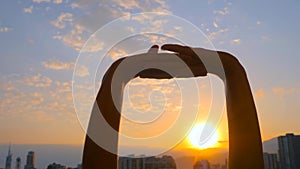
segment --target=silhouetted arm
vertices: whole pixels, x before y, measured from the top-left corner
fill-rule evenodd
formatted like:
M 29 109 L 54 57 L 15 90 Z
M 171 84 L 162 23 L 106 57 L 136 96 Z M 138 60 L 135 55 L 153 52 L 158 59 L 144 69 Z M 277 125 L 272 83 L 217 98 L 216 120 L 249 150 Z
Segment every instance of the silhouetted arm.
M 188 55 L 197 59 L 195 56 L 204 55 L 199 57 L 203 59 L 203 63 L 213 64 L 209 57 L 216 57 L 215 55 L 217 54 L 221 62 L 224 72 L 214 69 L 215 64 L 210 67 L 214 68 L 207 71 L 220 77 L 224 82 L 225 87 L 229 135 L 229 158 L 228 169 L 262 169 L 264 168 L 262 147 L 260 131 L 256 109 L 250 87 L 245 70 L 235 57 L 230 54 L 223 52 L 210 51 L 208 50 L 197 48 L 191 48 L 178 45 L 164 45 L 162 49 L 173 51 L 183 55 Z M 199 66 L 199 64 L 193 66 L 195 67 Z
M 101 132 L 97 127 L 99 122 L 99 118 L 100 112 L 94 110 L 99 108 L 102 114 L 106 121 L 115 131 L 119 131 L 120 117 L 120 111 L 121 107 L 117 108 L 115 106 L 111 91 L 112 87 L 112 79 L 117 66 L 121 63 L 122 59 L 121 59 L 111 65 L 106 73 L 102 81 L 102 84 L 96 99 L 92 113 L 90 118 L 88 130 L 86 136 L 83 155 L 83 163 L 82 165 L 83 169 L 97 169 L 101 168 L 106 169 L 117 169 L 117 163 L 118 157 L 116 154 L 118 147 L 118 135 L 111 134 L 110 138 L 106 138 L 109 133 Z M 96 142 L 92 141 L 100 138 L 94 132 L 99 132 L 101 139 L 109 139 L 111 145 L 114 146 L 111 150 L 116 152 L 114 153 L 107 151 L 100 146 Z M 120 87 L 118 91 L 121 99 L 122 99 L 123 93 L 122 84 L 114 86 L 116 87 Z

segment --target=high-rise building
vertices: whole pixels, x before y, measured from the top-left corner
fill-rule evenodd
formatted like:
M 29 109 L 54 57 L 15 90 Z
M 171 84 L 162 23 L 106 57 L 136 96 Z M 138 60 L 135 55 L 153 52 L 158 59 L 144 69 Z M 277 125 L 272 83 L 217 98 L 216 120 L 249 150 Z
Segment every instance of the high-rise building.
M 16 169 L 21 169 L 21 158 L 19 156 L 16 160 Z
M 27 155 L 26 164 L 24 168 L 25 169 L 35 169 L 35 153 L 33 151 L 29 151 Z
M 279 169 L 279 163 L 277 158 L 277 154 L 273 154 L 265 153 L 263 154 L 264 162 L 265 169 Z
M 174 159 L 170 156 L 164 156 L 160 158 L 156 157 L 152 157 L 138 156 L 131 155 L 127 157 L 120 157 L 118 163 L 118 168 L 121 169 L 159 169 L 176 169 L 176 164 Z
M 284 136 L 282 136 L 278 137 L 278 144 L 279 148 L 278 152 L 279 156 L 279 161 L 281 169 L 300 169 L 300 138 L 299 134 L 298 136 L 291 133 L 289 133 Z
M 11 144 L 10 146 L 9 144 L 8 154 L 6 158 L 5 169 L 11 169 L 12 161 Z

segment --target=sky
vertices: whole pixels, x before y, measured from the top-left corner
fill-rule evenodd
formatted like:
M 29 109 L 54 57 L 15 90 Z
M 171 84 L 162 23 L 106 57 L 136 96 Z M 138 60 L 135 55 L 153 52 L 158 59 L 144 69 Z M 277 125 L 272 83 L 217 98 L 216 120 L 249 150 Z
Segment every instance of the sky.
M 178 42 L 175 37 L 184 37 L 188 39 L 187 44 L 230 52 L 238 58 L 246 70 L 257 108 L 263 140 L 267 140 L 289 132 L 300 134 L 299 120 L 300 79 L 298 43 L 300 26 L 299 20 L 300 2 L 295 0 L 257 1 L 211 0 L 205 1 L 153 0 L 132 1 L 126 0 L 101 1 L 91 0 L 82 1 L 72 0 L 34 0 L 20 1 L 2 0 L 0 7 L 0 47 L 1 51 L 0 74 L 0 91 L 1 95 L 0 112 L 0 144 L 64 144 L 81 145 L 84 141 L 84 130 L 74 108 L 73 97 L 79 97 L 91 104 L 92 96 L 86 96 L 85 90 L 93 91 L 93 87 L 101 85 L 101 78 L 109 63 L 118 58 L 140 51 L 144 50 L 154 44 L 162 44 L 166 42 Z M 122 133 L 130 137 L 148 137 L 159 134 L 168 129 L 179 116 L 180 112 L 180 92 L 174 80 L 160 81 L 135 79 L 128 85 L 126 91 L 131 95 L 124 99 L 123 109 L 124 113 L 121 126 Z M 214 83 L 217 87 L 216 91 L 220 93 L 217 97 L 217 103 L 224 105 L 224 94 L 221 81 L 212 75 L 207 78 L 195 79 L 200 88 L 199 93 L 204 98 L 199 106 L 199 116 L 194 118 L 198 122 L 205 121 L 211 109 L 212 99 L 210 83 Z M 95 59 L 99 53 L 111 49 L 105 57 L 106 66 L 98 67 L 96 81 L 90 66 L 98 66 L 91 61 L 85 65 L 76 64 L 78 57 Z M 228 142 L 228 135 L 225 109 L 221 107 L 220 111 L 215 112 L 218 116 L 217 128 L 220 136 L 220 142 Z M 162 18 L 145 17 L 145 15 L 136 15 L 145 12 L 157 12 L 161 15 L 166 14 L 183 18 L 185 22 L 180 22 L 173 17 L 167 22 Z M 109 34 L 100 34 L 98 38 L 96 31 L 119 17 L 124 17 L 117 22 Z M 123 31 L 138 35 L 120 41 L 112 48 L 108 48 L 108 44 L 120 37 L 118 33 Z M 82 83 L 74 88 L 83 89 L 77 96 L 72 96 L 73 73 Z M 141 34 L 144 30 L 157 32 L 171 30 L 176 32 L 168 32 L 171 37 L 167 38 L 162 35 Z M 203 33 L 201 37 L 186 29 L 190 23 Z M 134 122 L 149 122 L 156 121 L 143 127 L 135 126 Z M 119 22 L 128 26 L 116 29 Z M 171 21 L 178 21 L 176 26 L 168 25 Z M 184 140 L 178 147 L 188 147 Z M 95 80 L 95 86 L 89 86 L 90 80 Z M 148 114 L 138 115 L 139 111 L 148 111 Z M 97 41 L 93 41 L 90 35 L 95 35 Z M 122 145 L 132 146 L 125 140 Z M 194 93 L 191 88 L 187 93 Z M 188 88 L 188 84 L 184 84 L 184 88 Z M 220 143 L 220 147 L 227 146 Z M 111 28 L 110 24 L 105 28 Z M 79 68 L 74 72 L 75 67 Z

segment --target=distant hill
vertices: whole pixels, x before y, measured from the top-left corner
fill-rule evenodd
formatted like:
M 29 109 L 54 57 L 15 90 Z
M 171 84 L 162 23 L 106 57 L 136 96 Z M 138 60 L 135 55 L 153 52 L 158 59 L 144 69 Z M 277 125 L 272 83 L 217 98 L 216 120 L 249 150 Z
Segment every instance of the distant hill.
M 277 155 L 278 151 L 278 144 L 277 137 L 272 139 L 271 139 L 263 142 L 263 151 L 265 152 L 272 153 L 276 153 Z

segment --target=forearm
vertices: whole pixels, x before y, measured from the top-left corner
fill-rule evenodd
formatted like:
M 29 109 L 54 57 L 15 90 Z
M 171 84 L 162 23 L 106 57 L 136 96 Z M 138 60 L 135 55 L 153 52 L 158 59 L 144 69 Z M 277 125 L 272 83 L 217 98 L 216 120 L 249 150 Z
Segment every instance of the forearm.
M 123 96 L 123 84 L 112 84 L 113 76 L 118 65 L 119 65 L 120 61 L 113 64 L 106 73 L 103 79 L 101 87 L 96 99 L 92 112 L 90 119 L 84 148 L 83 157 L 83 169 L 93 169 L 101 167 L 102 168 L 113 169 L 117 169 L 117 162 L 118 158 L 117 154 L 118 144 L 118 134 L 121 114 L 120 116 L 121 105 Z M 108 130 L 103 127 L 103 123 L 107 123 L 109 128 L 113 129 L 114 132 Z M 114 99 L 112 92 L 112 87 L 115 91 L 116 96 Z M 109 145 L 105 147 L 100 143 L 108 143 Z M 99 120 L 103 117 L 104 121 Z M 101 138 L 100 142 L 96 141 Z M 106 150 L 110 148 L 110 152 Z M 116 103 L 117 100 L 120 103 Z M 100 127 L 98 126 L 102 123 Z M 107 141 L 103 140 L 106 139 Z
M 237 60 L 234 60 L 230 66 L 230 68 L 225 66 L 225 78 L 226 76 L 225 85 L 226 94 L 227 114 L 228 118 L 229 138 L 229 169 L 255 169 L 263 169 L 263 163 L 262 148 L 260 132 L 256 109 L 251 90 L 247 77 L 246 73 L 243 67 L 239 64 Z

